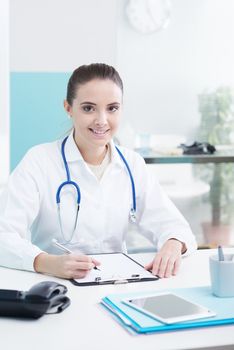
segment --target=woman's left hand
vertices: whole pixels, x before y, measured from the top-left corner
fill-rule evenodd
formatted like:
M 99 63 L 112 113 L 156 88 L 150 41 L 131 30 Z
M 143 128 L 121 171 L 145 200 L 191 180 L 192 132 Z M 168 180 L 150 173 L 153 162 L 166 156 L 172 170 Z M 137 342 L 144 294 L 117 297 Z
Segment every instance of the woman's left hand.
M 169 240 L 165 242 L 161 249 L 156 255 L 153 261 L 145 266 L 145 269 L 150 270 L 151 270 L 153 275 L 156 275 L 160 277 L 160 278 L 169 277 L 172 275 L 176 275 L 178 272 L 180 266 L 181 260 L 181 255 L 183 251 L 184 253 L 184 247 L 185 245 L 181 242 L 175 239 L 169 239 Z

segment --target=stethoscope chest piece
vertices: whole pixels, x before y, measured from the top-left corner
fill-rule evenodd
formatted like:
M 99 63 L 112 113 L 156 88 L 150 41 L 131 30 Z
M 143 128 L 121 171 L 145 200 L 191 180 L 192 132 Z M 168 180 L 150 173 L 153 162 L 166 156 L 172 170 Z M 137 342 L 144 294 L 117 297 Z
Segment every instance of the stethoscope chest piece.
M 132 207 L 129 214 L 129 218 L 132 223 L 136 223 L 136 212 Z

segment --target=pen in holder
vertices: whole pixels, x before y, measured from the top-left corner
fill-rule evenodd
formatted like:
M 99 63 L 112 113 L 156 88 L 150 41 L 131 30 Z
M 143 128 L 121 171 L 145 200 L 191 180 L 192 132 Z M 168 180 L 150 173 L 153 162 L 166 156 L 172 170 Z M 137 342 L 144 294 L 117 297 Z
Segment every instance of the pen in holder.
M 210 272 L 211 284 L 211 288 L 214 295 L 220 297 L 234 297 L 234 254 L 224 254 L 222 248 L 218 246 L 218 254 L 210 256 L 209 261 Z

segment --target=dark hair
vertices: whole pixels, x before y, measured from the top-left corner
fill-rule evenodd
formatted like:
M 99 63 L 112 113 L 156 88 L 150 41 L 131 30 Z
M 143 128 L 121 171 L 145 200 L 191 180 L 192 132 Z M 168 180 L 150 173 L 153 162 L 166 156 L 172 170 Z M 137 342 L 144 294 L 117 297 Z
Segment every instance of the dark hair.
M 103 79 L 101 80 L 107 79 L 111 80 L 118 86 L 119 86 L 123 93 L 123 83 L 118 73 L 115 68 L 109 65 L 102 63 L 94 63 L 89 65 L 83 65 L 74 70 L 68 82 L 67 89 L 67 101 L 71 106 L 73 101 L 76 97 L 76 93 L 79 86 L 88 82 L 94 79 Z

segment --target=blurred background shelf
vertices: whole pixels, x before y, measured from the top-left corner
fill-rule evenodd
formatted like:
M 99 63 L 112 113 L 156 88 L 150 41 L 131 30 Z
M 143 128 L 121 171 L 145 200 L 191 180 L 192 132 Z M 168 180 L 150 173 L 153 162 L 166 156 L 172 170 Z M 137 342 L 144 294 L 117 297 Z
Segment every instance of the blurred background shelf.
M 145 160 L 146 164 L 173 164 L 196 163 L 202 164 L 209 163 L 225 163 L 234 162 L 234 147 L 223 150 L 219 150 L 213 154 L 205 155 L 180 155 L 160 154 L 152 149 L 143 149 L 139 148 L 135 149 L 138 153 L 142 155 Z
M 226 149 L 220 149 L 213 155 L 166 155 L 158 154 L 152 149 L 136 149 L 144 158 L 149 170 L 158 180 L 170 198 L 188 221 L 196 237 L 200 249 L 207 248 L 215 248 L 220 244 L 224 246 L 233 246 L 234 240 L 233 224 L 232 219 L 233 215 L 225 215 L 231 211 L 230 204 L 234 202 L 231 199 L 222 204 L 220 193 L 223 189 L 223 184 L 220 177 L 223 168 L 228 162 L 234 174 L 234 148 L 227 145 Z M 146 239 L 141 237 L 132 229 L 129 234 L 128 243 L 130 251 L 149 250 L 155 249 Z M 201 175 L 206 173 L 208 167 L 211 174 L 211 178 L 204 181 Z M 231 183 L 225 185 L 232 186 L 234 185 Z

